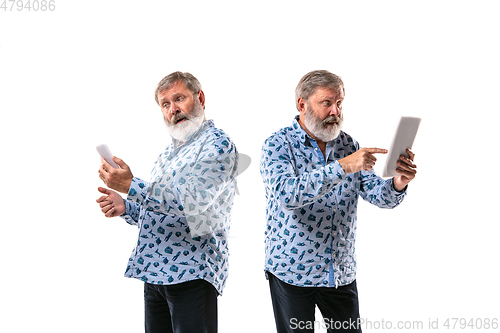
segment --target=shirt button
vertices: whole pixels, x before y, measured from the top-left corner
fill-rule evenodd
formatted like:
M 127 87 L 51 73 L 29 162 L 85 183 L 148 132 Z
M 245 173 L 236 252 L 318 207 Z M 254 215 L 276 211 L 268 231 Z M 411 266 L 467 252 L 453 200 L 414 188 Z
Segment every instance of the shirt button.
M 333 235 L 336 236 L 337 234 L 337 232 L 334 232 Z
M 336 254 L 333 254 L 332 257 L 335 258 L 336 256 Z

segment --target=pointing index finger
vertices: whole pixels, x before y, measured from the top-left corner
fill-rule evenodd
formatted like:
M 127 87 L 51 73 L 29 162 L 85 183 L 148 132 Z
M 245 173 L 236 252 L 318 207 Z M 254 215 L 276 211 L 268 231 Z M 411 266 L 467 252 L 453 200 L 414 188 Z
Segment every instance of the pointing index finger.
M 388 153 L 388 150 L 379 148 L 366 148 L 366 151 L 373 154 L 373 153 L 377 153 L 386 154 Z

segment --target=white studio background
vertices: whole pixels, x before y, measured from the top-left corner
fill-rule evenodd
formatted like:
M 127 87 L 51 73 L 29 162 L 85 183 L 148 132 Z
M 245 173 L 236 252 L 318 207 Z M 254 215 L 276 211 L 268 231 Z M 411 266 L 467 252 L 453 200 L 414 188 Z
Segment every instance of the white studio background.
M 195 1 L 55 1 L 55 11 L 23 11 L 0 9 L 0 66 L 2 243 L 0 331 L 5 332 L 141 332 L 143 328 L 142 282 L 123 278 L 127 260 L 135 243 L 138 230 L 120 219 L 105 219 L 96 205 L 99 159 L 94 147 L 102 142 L 130 165 L 134 174 L 147 180 L 153 163 L 169 141 L 158 106 L 153 99 L 156 82 L 175 70 L 189 71 L 201 80 L 206 96 L 207 116 L 232 137 L 240 152 L 252 157 L 252 165 L 239 179 L 240 194 L 235 203 L 230 243 L 230 274 L 224 294 L 219 300 L 219 332 L 275 332 L 268 285 L 263 273 L 265 212 L 263 187 L 259 173 L 260 146 L 271 133 L 290 124 L 295 115 L 294 90 L 301 76 L 313 69 L 327 69 L 343 77 L 346 89 L 344 129 L 363 145 L 389 148 L 395 125 L 401 115 L 423 117 L 414 147 L 419 172 L 401 206 L 391 211 L 377 209 L 364 202 L 359 204 L 357 253 L 361 316 L 372 321 L 420 320 L 457 318 L 500 318 L 497 267 L 499 221 L 497 206 L 498 129 L 500 57 L 498 38 L 500 28 L 495 1 L 354 1 L 253 1 L 243 2 Z

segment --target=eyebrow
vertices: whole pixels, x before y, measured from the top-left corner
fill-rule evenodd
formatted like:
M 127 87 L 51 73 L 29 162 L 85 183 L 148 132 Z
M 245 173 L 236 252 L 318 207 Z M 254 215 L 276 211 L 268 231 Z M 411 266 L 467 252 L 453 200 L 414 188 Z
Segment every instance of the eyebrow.
M 321 101 L 330 100 L 344 100 L 344 98 L 342 97 L 337 99 L 337 98 L 334 97 L 336 96 L 324 96 L 326 97 L 322 97 L 321 100 Z
M 180 96 L 185 97 L 185 94 L 179 93 L 175 93 L 172 97 L 172 99 L 175 99 Z M 163 105 L 164 104 L 166 99 L 164 98 L 162 98 L 158 101 L 160 101 L 160 105 Z

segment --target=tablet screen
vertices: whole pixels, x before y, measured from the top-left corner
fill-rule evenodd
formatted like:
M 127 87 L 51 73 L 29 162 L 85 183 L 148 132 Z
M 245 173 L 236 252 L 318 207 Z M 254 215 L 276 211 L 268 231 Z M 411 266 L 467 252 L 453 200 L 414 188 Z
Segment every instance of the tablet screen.
M 399 124 L 397 129 L 387 158 L 386 163 L 384 168 L 383 177 L 391 177 L 400 176 L 400 174 L 396 172 L 397 164 L 400 155 L 407 156 L 406 149 L 409 148 L 411 149 L 420 124 L 421 118 L 411 117 L 401 117 Z

